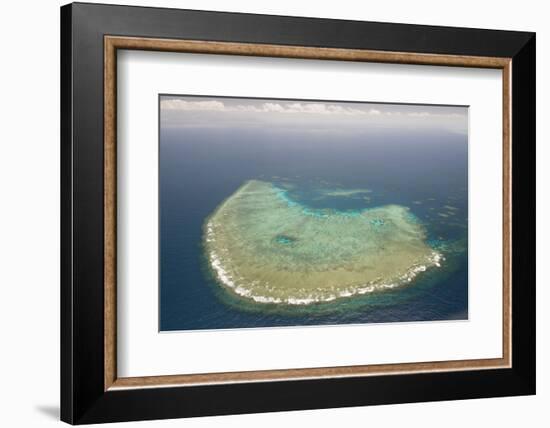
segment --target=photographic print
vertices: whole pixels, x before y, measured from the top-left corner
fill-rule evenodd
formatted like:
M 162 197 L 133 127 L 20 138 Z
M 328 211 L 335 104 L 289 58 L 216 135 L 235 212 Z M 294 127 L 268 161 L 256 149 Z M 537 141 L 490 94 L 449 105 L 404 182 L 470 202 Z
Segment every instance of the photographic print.
M 170 331 L 459 320 L 468 320 L 468 106 L 461 106 L 177 95 L 161 94 L 159 100 L 159 227 L 160 331 Z

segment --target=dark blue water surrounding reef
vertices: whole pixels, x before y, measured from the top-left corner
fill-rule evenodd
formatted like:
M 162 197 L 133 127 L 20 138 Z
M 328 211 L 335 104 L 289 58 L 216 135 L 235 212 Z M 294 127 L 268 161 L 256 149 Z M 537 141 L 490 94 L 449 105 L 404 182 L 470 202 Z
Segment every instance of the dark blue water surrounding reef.
M 401 322 L 468 319 L 468 292 L 467 221 L 468 217 L 467 136 L 456 133 L 382 130 L 350 135 L 323 135 L 271 130 L 188 129 L 166 128 L 160 132 L 160 299 L 160 331 L 239 328 L 356 323 Z M 283 185 L 291 184 L 290 197 L 314 208 L 358 209 L 387 204 L 407 205 L 426 228 L 430 244 L 442 251 L 446 258 L 441 268 L 428 270 L 407 286 L 317 305 L 298 306 L 252 303 L 233 294 L 216 283 L 204 256 L 202 245 L 202 228 L 205 220 L 219 204 L 249 179 L 261 179 Z M 362 198 L 319 198 L 314 188 L 371 189 L 370 200 Z

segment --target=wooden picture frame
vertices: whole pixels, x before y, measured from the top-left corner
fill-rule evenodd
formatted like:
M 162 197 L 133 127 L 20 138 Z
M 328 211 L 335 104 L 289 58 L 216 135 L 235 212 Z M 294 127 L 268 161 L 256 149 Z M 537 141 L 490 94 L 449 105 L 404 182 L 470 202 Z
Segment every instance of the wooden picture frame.
M 72 424 L 348 406 L 528 394 L 535 393 L 535 133 L 535 34 L 529 33 L 239 14 L 84 4 L 74 4 L 61 7 L 61 95 L 62 163 L 61 180 L 62 199 L 61 368 L 61 419 Z M 373 62 L 502 69 L 503 179 L 503 345 L 502 358 L 394 364 L 123 378 L 116 375 L 116 55 L 117 49 Z

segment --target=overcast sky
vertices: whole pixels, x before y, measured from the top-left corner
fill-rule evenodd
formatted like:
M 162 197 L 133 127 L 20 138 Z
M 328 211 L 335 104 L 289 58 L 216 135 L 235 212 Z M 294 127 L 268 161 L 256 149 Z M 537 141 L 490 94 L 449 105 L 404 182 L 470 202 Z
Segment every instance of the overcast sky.
M 468 126 L 468 107 L 390 104 L 346 102 L 286 100 L 184 96 L 160 96 L 161 127 L 224 129 L 254 128 L 306 132 L 333 131 L 342 132 L 358 132 L 373 129 L 404 130 L 410 129 L 447 131 L 456 133 L 467 134 Z

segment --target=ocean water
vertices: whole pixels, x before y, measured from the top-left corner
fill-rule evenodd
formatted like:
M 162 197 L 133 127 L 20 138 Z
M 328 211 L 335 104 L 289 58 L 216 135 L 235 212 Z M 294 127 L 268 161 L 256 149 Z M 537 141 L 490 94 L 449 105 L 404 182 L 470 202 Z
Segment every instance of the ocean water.
M 467 252 L 468 222 L 467 136 L 449 132 L 376 130 L 353 135 L 300 133 L 295 131 L 194 129 L 162 128 L 160 135 L 160 318 L 161 331 L 269 327 L 284 326 L 426 321 L 468 319 L 468 256 Z M 405 205 L 426 230 L 429 244 L 443 253 L 446 258 L 440 268 L 429 269 L 405 286 L 321 304 L 291 306 L 255 303 L 236 295 L 219 284 L 208 264 L 203 247 L 203 227 L 205 221 L 222 201 L 230 196 L 246 181 L 254 179 L 268 181 L 287 188 L 289 197 L 312 209 L 358 210 L 389 204 Z M 342 196 L 337 190 L 368 189 L 367 195 L 361 193 Z M 320 197 L 319 189 L 334 189 L 336 194 Z

